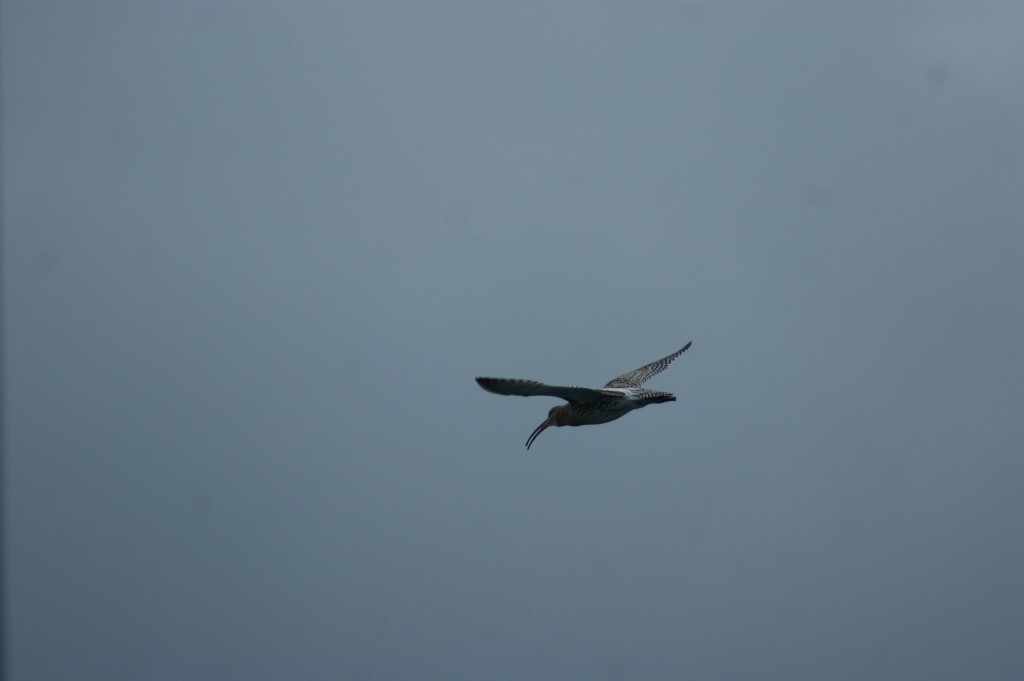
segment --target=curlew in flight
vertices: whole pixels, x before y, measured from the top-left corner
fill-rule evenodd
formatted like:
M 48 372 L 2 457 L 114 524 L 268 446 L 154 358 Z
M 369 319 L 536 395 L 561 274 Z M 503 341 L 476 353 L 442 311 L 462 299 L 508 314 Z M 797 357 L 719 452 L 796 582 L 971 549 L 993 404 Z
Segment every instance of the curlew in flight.
M 567 404 L 556 406 L 550 410 L 547 418 L 532 433 L 526 443 L 527 450 L 539 434 L 550 426 L 575 426 L 606 423 L 619 418 L 634 409 L 638 409 L 649 404 L 675 401 L 676 397 L 672 393 L 642 389 L 643 383 L 653 376 L 663 371 L 675 359 L 689 348 L 692 342 L 688 342 L 683 348 L 663 358 L 611 380 L 601 390 L 574 386 L 554 386 L 531 380 L 476 377 L 477 383 L 487 391 L 503 395 L 533 396 L 538 395 L 557 397 L 567 400 Z

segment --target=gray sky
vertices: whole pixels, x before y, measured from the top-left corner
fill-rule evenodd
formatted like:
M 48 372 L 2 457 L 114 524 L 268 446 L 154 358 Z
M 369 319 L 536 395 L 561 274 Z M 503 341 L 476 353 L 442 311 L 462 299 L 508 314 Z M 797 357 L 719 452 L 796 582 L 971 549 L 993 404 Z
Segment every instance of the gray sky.
M 2 12 L 3 418 L 6 666 L 10 680 L 544 679 L 1016 680 L 1024 677 L 1024 310 L 1024 10 L 1019 3 L 271 3 L 5 3 Z M 527 453 L 522 444 L 556 400 L 492 396 L 475 386 L 476 374 L 596 386 L 691 341 L 694 347 L 649 384 L 679 396 L 604 426 L 548 430 Z

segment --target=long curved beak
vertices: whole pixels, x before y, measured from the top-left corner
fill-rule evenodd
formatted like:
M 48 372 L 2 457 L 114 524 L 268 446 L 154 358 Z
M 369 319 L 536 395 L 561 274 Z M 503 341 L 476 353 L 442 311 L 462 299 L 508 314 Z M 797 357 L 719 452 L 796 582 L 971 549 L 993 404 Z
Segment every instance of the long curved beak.
M 529 449 L 531 445 L 538 435 L 551 425 L 552 421 L 551 421 L 550 417 L 543 422 L 533 431 L 528 440 L 526 444 L 526 448 Z

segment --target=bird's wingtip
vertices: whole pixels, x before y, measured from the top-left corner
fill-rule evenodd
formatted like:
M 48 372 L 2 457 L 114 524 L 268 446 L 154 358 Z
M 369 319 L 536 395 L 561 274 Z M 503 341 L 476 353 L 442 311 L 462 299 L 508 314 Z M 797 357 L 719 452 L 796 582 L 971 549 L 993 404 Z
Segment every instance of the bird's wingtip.
M 500 379 L 496 379 L 488 377 L 476 377 L 475 379 L 479 386 L 485 390 L 492 393 L 503 394 L 497 389 L 496 382 Z

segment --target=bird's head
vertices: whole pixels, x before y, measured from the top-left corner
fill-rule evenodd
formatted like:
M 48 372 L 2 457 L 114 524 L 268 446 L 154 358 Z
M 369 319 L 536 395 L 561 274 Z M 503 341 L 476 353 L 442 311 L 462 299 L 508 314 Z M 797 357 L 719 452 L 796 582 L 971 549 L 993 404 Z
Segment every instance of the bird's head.
M 566 412 L 568 405 L 561 405 L 550 408 L 548 416 L 533 432 L 526 443 L 526 448 L 529 449 L 533 442 L 541 432 L 550 426 L 560 426 L 565 425 L 563 418 Z

